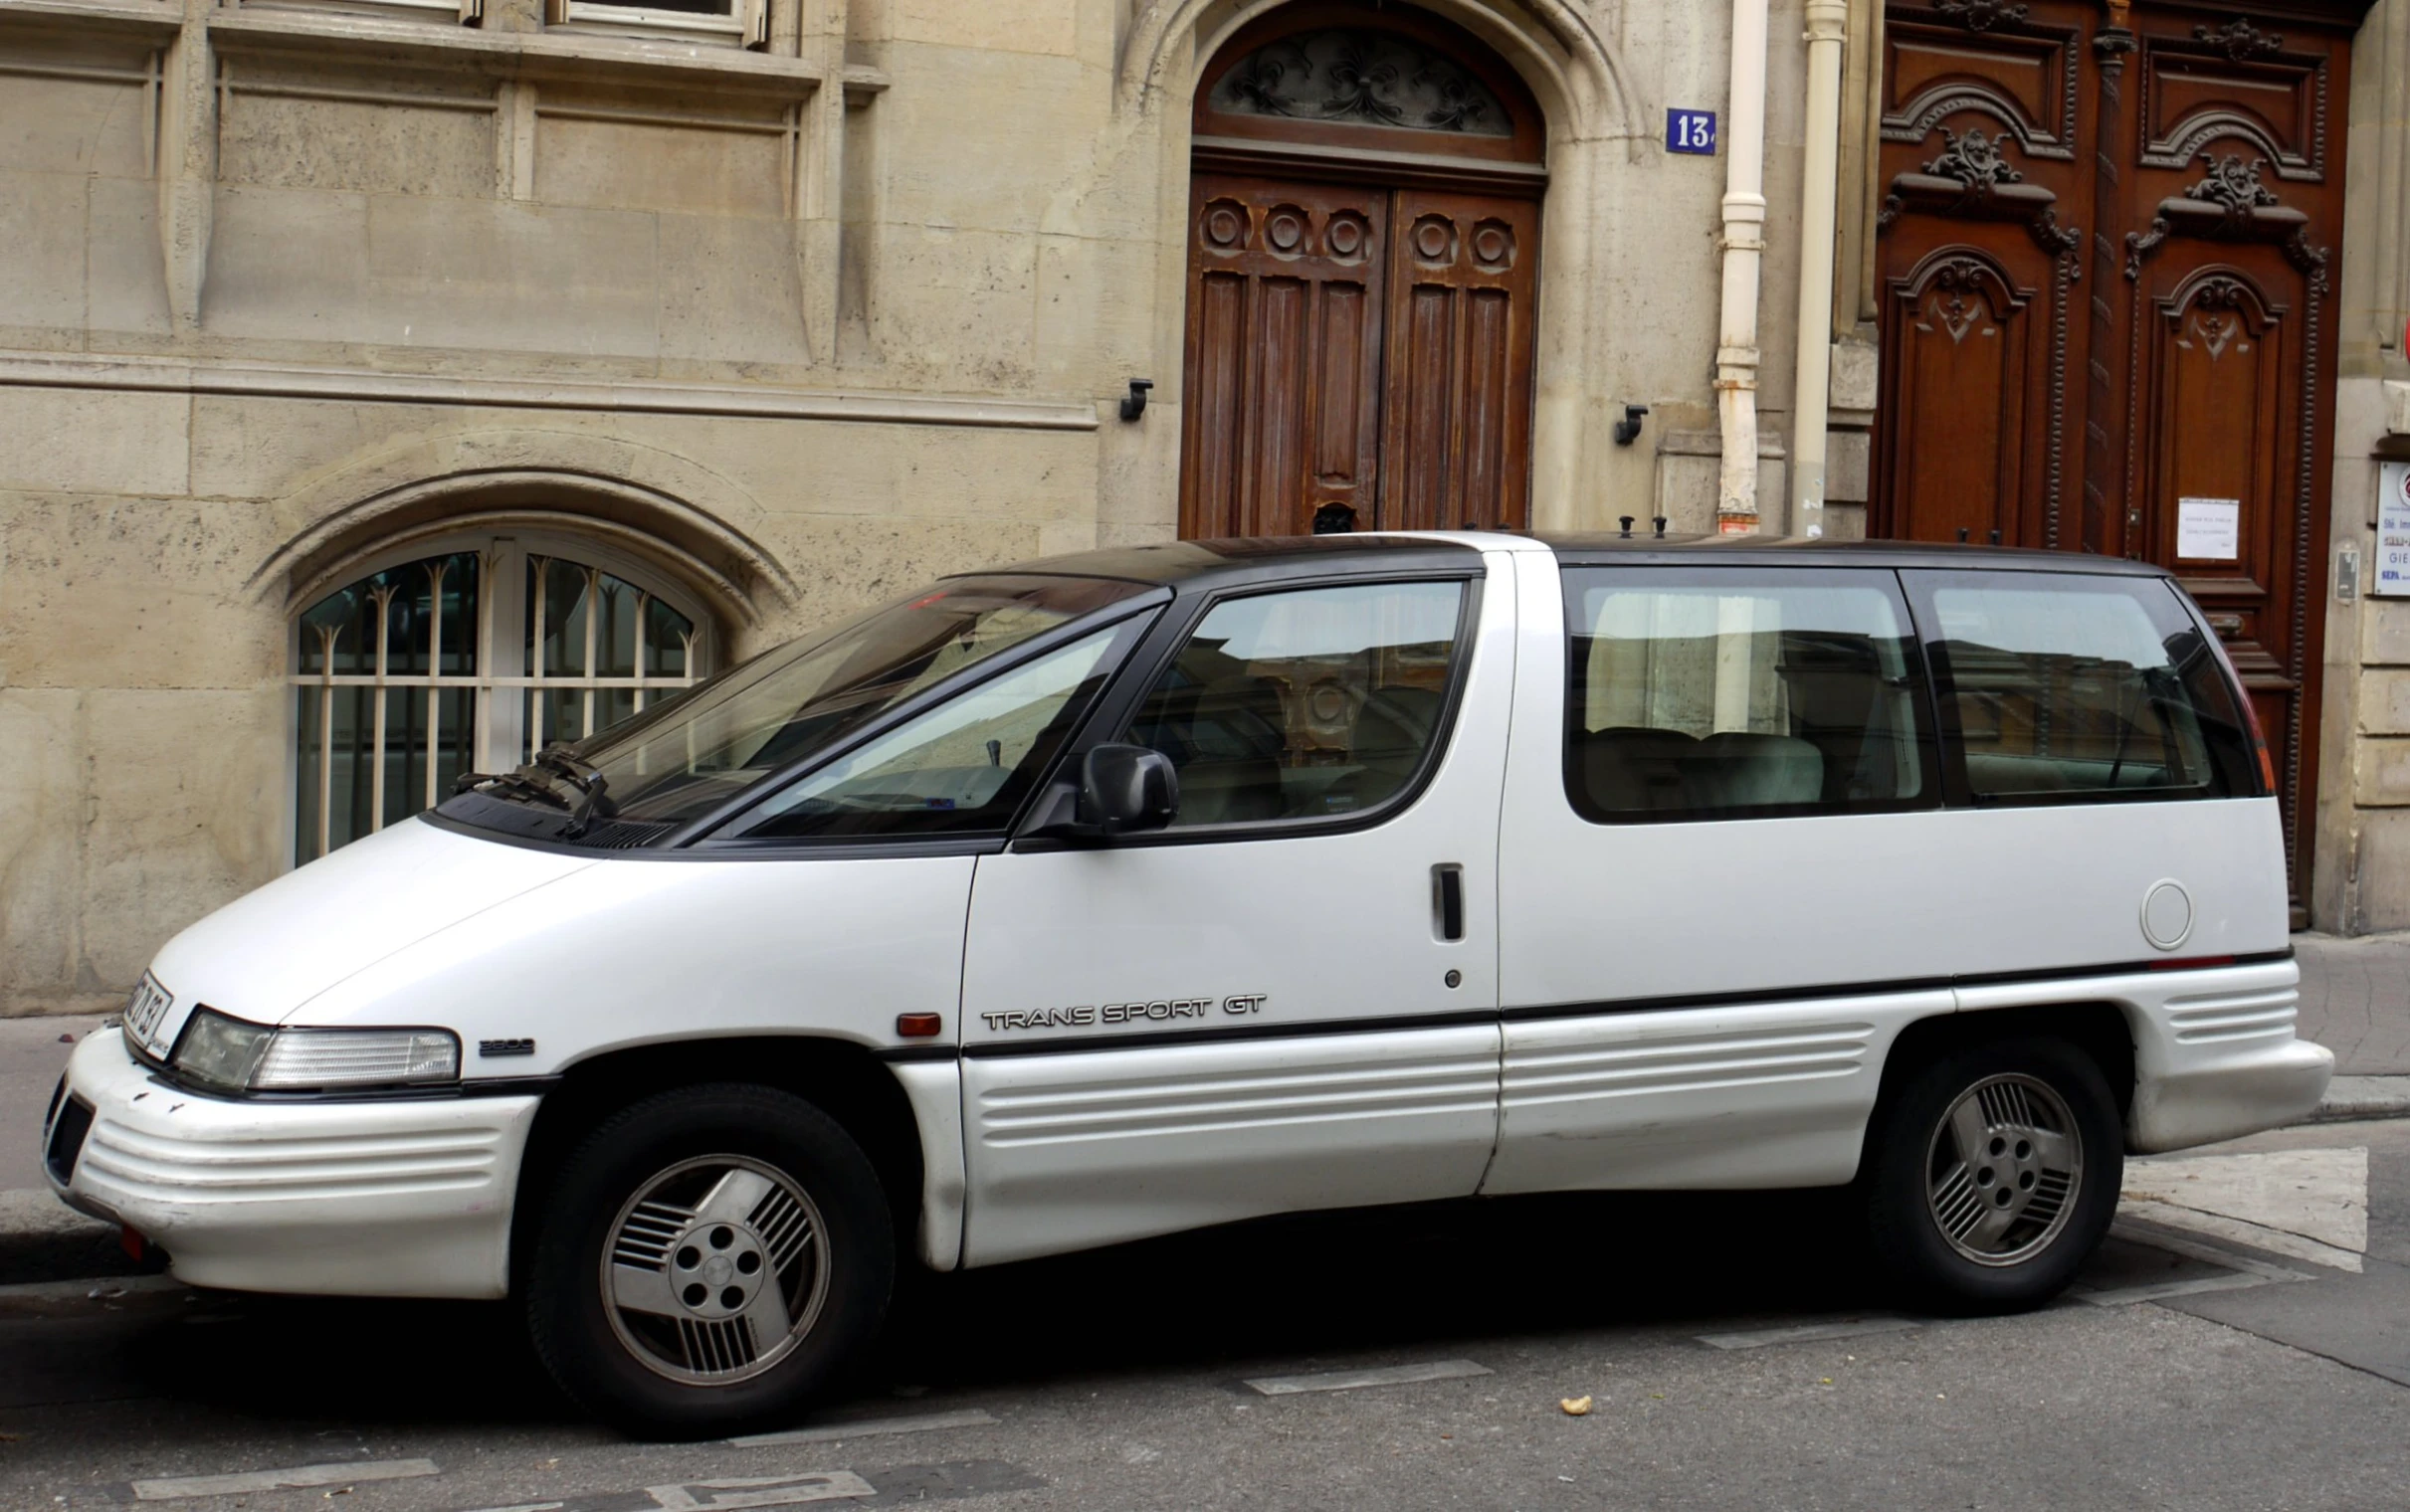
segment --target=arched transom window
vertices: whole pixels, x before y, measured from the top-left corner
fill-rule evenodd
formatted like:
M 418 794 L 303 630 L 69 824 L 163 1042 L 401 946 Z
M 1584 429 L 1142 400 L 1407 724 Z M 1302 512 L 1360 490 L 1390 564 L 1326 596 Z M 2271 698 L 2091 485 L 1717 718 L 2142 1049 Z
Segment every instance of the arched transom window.
M 440 803 L 463 772 L 505 770 L 529 759 L 549 742 L 581 739 L 703 677 L 711 661 L 709 626 L 699 605 L 635 561 L 575 541 L 490 537 L 442 542 L 382 566 L 312 604 L 298 619 L 293 683 L 297 693 L 296 863 L 307 860 Z

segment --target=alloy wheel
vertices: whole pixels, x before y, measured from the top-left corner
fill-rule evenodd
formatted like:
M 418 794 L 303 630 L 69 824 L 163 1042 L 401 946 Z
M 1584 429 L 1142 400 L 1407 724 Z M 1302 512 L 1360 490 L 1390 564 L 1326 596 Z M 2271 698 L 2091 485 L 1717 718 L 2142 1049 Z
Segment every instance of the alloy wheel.
M 826 1225 L 808 1193 L 788 1174 L 752 1158 L 718 1154 L 683 1161 L 643 1182 L 616 1217 L 601 1261 L 602 1296 L 613 1332 L 634 1358 L 661 1376 L 686 1385 L 725 1386 L 763 1374 L 795 1349 L 816 1325 L 827 1297 L 830 1275 Z
M 2039 1078 L 2013 1073 L 1988 1076 L 1960 1093 L 1930 1133 L 1926 1163 L 1927 1208 L 1942 1237 L 1963 1257 L 1986 1266 L 2010 1266 L 2047 1250 L 2065 1228 L 2075 1209 L 2083 1174 L 2082 1136 L 2073 1110 L 2059 1093 Z

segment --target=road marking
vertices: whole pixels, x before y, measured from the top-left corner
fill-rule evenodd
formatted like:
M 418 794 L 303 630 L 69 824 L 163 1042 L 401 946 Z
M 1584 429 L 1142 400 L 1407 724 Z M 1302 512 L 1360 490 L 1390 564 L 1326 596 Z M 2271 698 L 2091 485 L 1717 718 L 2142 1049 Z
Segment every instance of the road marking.
M 979 1498 L 1045 1487 L 1046 1481 L 1014 1465 L 993 1459 L 896 1466 L 865 1475 L 846 1469 L 745 1477 L 713 1477 L 648 1487 L 580 1492 L 549 1501 L 479 1508 L 476 1512 L 733 1512 L 737 1509 L 785 1508 L 845 1500 L 881 1499 L 881 1503 L 912 1504 Z
M 151 1501 L 257 1492 L 289 1488 L 301 1488 L 438 1475 L 438 1466 L 427 1458 L 308 1465 L 289 1468 L 215 1475 L 159 1478 L 133 1481 L 130 1486 L 137 1500 Z
M 1697 1336 L 1700 1342 L 1724 1350 L 1737 1350 L 1800 1342 L 1807 1342 L 1908 1331 L 1924 1326 L 1919 1320 L 1894 1316 L 1878 1316 L 1839 1322 Z
M 855 1472 L 841 1470 L 780 1476 L 715 1478 L 679 1484 L 645 1488 L 664 1512 L 719 1512 L 723 1509 L 747 1509 L 795 1506 L 812 1502 L 877 1496 L 879 1490 Z M 697 1499 L 695 1492 L 711 1493 L 708 1500 Z
M 2166 1222 L 2165 1209 L 2155 1206 L 2139 1212 L 2124 1211 L 2110 1228 L 2112 1237 L 2226 1268 L 2230 1275 L 2101 1290 L 2072 1289 L 2071 1296 L 2095 1305 L 2115 1306 L 2151 1301 L 2165 1297 L 2253 1287 L 2264 1284 L 2308 1281 L 2314 1278 L 2304 1272 L 2150 1228 L 2136 1227 L 2130 1220 L 2138 1218 L 2153 1224 Z
M 1307 1393 L 1341 1391 L 1493 1375 L 1490 1369 L 1468 1360 L 1457 1359 L 1386 1368 L 1252 1379 L 1242 1383 L 1259 1394 L 1269 1397 Z
M 994 1424 L 998 1420 L 984 1410 L 966 1410 L 946 1413 L 827 1424 L 741 1436 L 725 1440 L 729 1445 L 747 1447 L 825 1442 L 868 1436 Z
M 2071 1294 L 2084 1302 L 2102 1306 L 2119 1306 L 2159 1300 L 2170 1297 L 2239 1289 L 2247 1289 L 2270 1284 L 2270 1278 L 2243 1273 L 2231 1273 L 2223 1276 L 2198 1278 L 2190 1280 L 2147 1284 L 2102 1291 L 2076 1290 Z
M 2359 1273 L 2367 1243 L 2368 1151 L 2363 1146 L 2252 1152 L 2218 1156 L 2136 1158 L 2126 1164 L 2121 1209 L 2126 1214 L 2333 1268 Z

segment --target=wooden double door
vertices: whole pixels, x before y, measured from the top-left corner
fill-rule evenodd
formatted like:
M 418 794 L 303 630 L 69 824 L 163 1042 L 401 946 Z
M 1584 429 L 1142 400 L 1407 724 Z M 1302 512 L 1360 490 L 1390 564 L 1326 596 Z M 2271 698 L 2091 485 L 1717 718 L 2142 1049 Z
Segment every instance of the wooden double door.
M 1886 6 L 1877 301 L 1883 346 L 1870 534 L 1927 541 L 1972 540 L 2131 557 L 2171 567 L 2202 606 L 2242 674 L 2277 755 L 2297 907 L 2310 883 L 2336 315 L 2349 44 L 2367 0 L 2270 0 L 2274 18 L 2227 4 L 2126 4 L 2119 0 L 1929 0 Z
M 1521 526 L 1527 520 L 1538 201 L 1530 197 L 1204 170 L 1192 179 L 1180 533 L 1191 538 L 1348 530 Z

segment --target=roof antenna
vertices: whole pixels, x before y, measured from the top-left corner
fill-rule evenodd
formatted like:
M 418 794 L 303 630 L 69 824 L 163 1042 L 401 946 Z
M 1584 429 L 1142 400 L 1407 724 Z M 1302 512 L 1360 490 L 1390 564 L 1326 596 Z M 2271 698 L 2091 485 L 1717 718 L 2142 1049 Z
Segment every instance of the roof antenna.
M 1636 518 L 1632 516 L 1618 516 L 1621 525 L 1620 538 L 1628 539 L 1633 538 L 1633 526 Z

